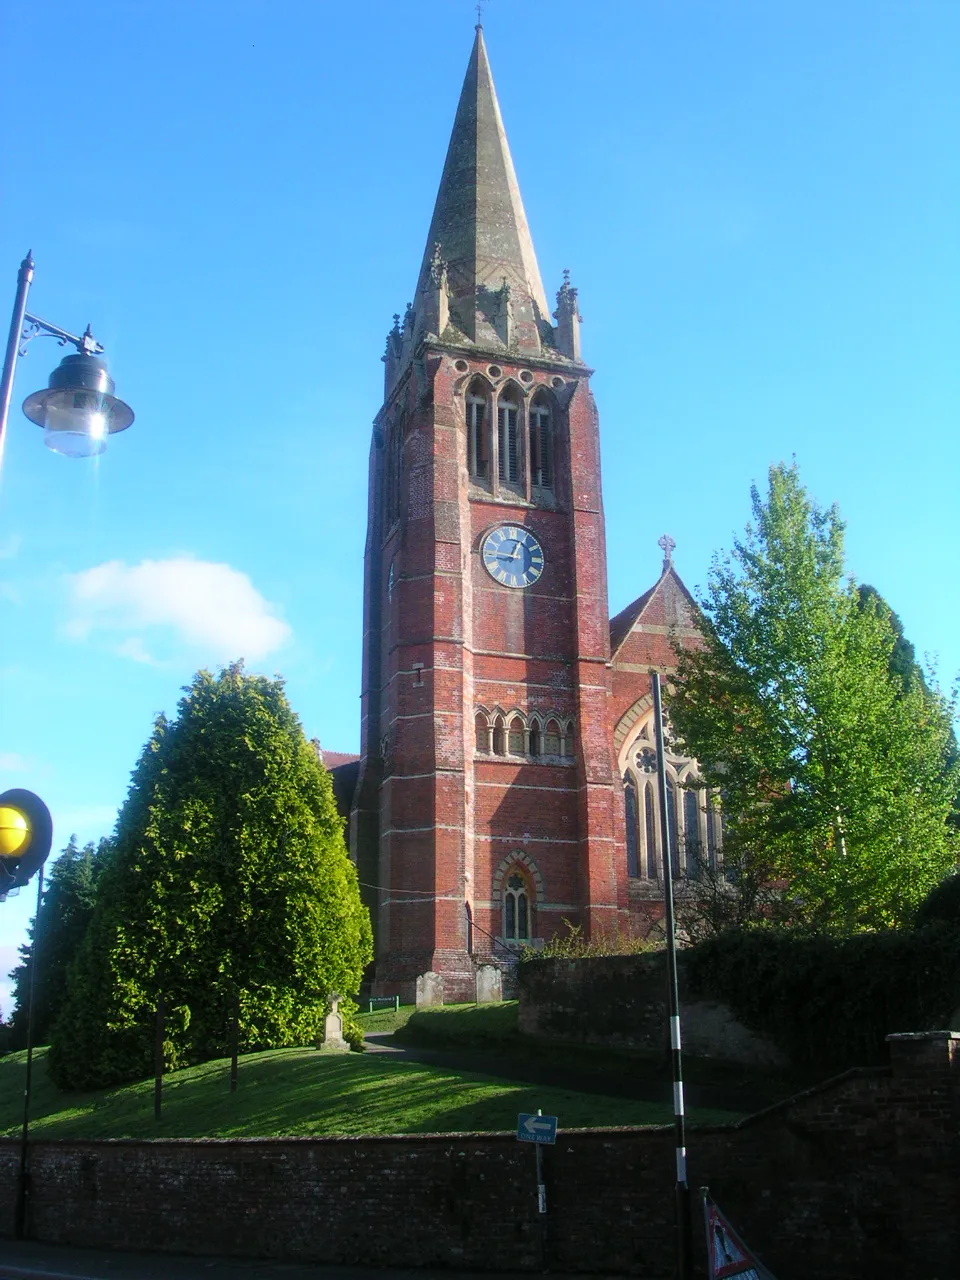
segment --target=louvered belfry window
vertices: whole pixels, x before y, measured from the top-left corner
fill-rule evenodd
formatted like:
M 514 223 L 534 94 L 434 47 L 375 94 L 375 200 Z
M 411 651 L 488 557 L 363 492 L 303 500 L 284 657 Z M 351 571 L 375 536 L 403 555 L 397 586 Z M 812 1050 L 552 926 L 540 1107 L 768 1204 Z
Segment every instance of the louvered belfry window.
M 533 403 L 530 410 L 530 425 L 529 429 L 530 441 L 531 483 L 534 488 L 551 489 L 553 485 L 553 441 L 550 409 L 546 403 L 538 400 Z
M 502 401 L 498 406 L 498 429 L 499 481 L 510 484 L 517 484 L 519 476 L 518 406 L 510 401 Z

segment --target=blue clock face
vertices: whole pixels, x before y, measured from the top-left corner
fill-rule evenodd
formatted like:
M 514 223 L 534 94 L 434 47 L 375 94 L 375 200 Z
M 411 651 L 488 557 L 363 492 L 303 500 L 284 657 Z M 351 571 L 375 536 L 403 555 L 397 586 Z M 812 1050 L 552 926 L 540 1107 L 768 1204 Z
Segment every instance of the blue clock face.
M 501 525 L 490 531 L 483 540 L 481 551 L 483 563 L 489 574 L 501 585 L 512 588 L 525 588 L 538 580 L 544 569 L 544 553 L 538 540 L 527 530 L 519 526 Z

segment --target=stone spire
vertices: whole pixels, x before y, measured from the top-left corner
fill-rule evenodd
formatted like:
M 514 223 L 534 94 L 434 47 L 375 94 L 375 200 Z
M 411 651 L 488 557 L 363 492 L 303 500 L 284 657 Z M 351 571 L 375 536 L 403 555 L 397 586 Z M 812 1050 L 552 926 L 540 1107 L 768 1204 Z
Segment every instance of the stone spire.
M 509 346 L 530 354 L 541 350 L 541 326 L 549 326 L 549 311 L 496 96 L 482 32 L 478 27 L 456 114 L 417 287 L 417 311 L 426 307 L 435 316 L 436 263 L 441 254 L 445 266 L 450 322 L 468 339 L 487 347 Z M 510 325 L 504 324 L 505 295 L 510 300 Z

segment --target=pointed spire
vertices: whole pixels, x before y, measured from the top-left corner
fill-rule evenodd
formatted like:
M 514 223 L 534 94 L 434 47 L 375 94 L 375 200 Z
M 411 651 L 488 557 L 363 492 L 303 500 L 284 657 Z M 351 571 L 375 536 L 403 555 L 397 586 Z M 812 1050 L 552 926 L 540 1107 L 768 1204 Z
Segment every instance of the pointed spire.
M 504 278 L 509 284 L 513 310 L 512 341 L 520 350 L 540 351 L 540 324 L 549 323 L 546 299 L 495 92 L 482 31 L 479 25 L 459 102 L 419 278 L 417 297 L 430 285 L 431 270 L 438 244 L 447 268 L 451 320 L 468 337 L 485 345 L 503 345 L 497 325 Z

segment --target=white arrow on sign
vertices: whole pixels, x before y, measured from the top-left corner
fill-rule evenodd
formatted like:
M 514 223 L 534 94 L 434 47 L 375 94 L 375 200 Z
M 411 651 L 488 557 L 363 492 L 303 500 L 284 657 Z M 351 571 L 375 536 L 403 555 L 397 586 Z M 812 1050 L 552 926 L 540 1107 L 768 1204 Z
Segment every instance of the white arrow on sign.
M 549 1121 L 545 1121 L 538 1117 L 534 1116 L 528 1116 L 524 1123 L 524 1128 L 531 1133 L 549 1131 L 552 1129 L 552 1125 Z

